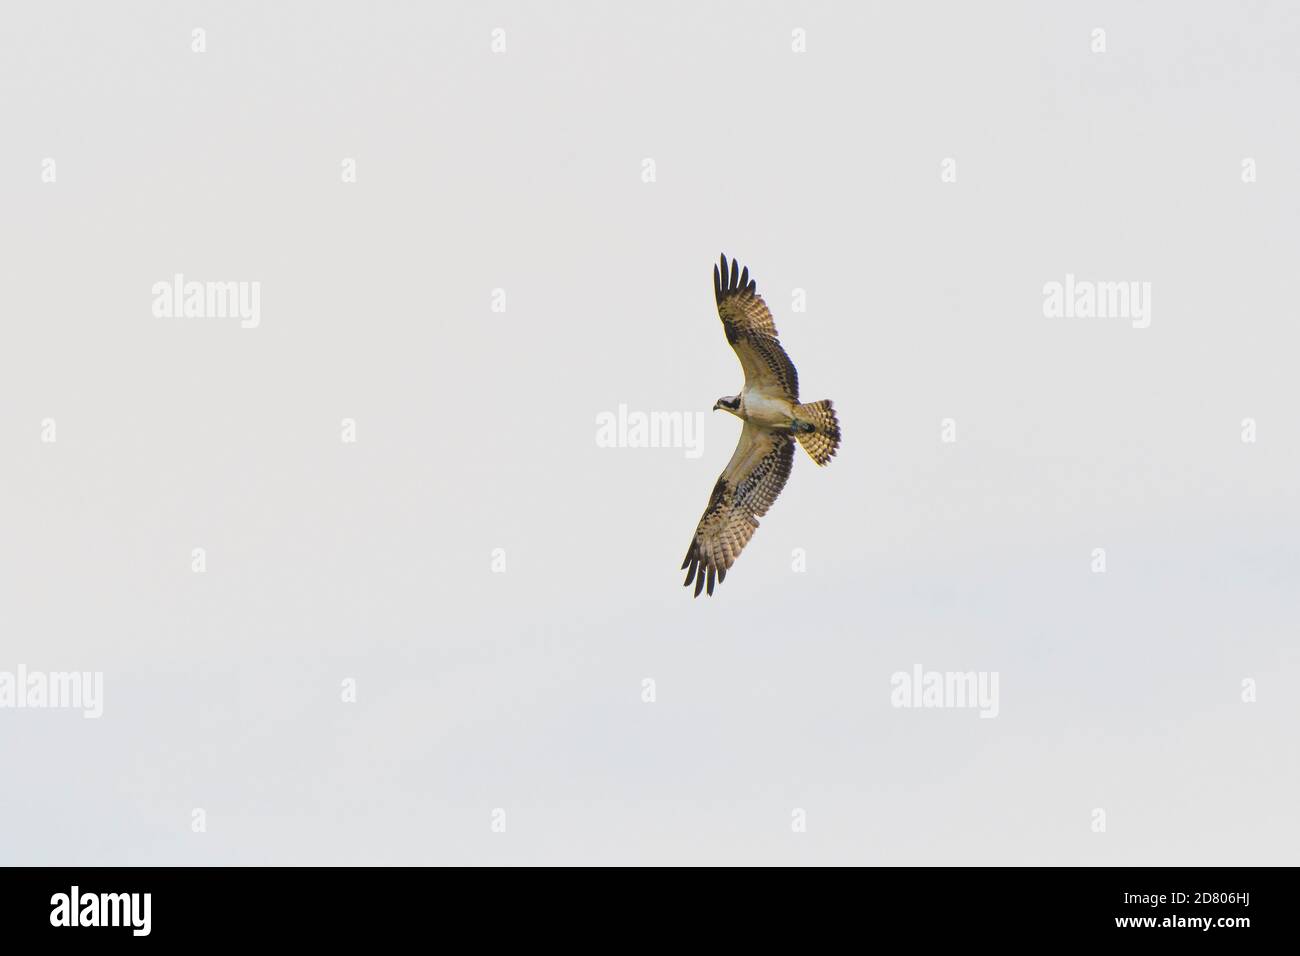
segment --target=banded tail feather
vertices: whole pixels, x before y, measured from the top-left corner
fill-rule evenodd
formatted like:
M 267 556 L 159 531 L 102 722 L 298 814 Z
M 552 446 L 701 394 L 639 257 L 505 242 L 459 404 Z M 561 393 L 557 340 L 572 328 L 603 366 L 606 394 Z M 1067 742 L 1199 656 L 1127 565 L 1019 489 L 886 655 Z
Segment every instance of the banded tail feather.
M 831 400 L 822 400 L 817 402 L 795 405 L 795 414 L 798 421 L 813 426 L 812 430 L 800 430 L 796 432 L 796 437 L 805 450 L 819 466 L 825 466 L 837 451 L 841 437 L 840 429 Z

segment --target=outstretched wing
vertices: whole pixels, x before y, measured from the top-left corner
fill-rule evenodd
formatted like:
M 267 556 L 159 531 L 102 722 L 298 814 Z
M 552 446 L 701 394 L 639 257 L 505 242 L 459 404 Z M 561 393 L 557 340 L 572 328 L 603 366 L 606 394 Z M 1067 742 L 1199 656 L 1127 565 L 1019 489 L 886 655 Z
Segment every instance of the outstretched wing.
M 779 393 L 793 403 L 798 402 L 798 377 L 793 363 L 780 345 L 772 316 L 763 299 L 756 293 L 756 283 L 750 279 L 747 267 L 742 271 L 734 259 L 729 265 L 723 254 L 719 266 L 714 267 L 715 299 L 727 338 L 738 356 L 745 374 L 746 387 L 758 387 L 768 392 Z
M 687 587 L 694 582 L 696 598 L 706 586 L 709 594 L 713 593 L 715 581 L 721 582 L 759 525 L 757 518 L 765 514 L 782 490 L 790 474 L 794 452 L 794 439 L 788 434 L 757 428 L 746 422 L 737 449 L 715 485 L 708 505 L 698 525 L 682 567 L 689 570 L 684 583 Z

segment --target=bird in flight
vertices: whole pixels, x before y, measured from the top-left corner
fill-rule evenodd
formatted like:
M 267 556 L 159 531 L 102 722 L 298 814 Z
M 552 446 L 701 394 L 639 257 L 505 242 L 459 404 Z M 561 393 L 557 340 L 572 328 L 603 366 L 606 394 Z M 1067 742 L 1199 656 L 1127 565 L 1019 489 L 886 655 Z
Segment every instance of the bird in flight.
M 782 490 L 791 472 L 796 439 L 819 466 L 827 464 L 840 444 L 840 429 L 830 400 L 799 404 L 797 370 L 780 344 L 772 316 L 746 269 L 722 255 L 714 270 L 715 299 L 726 337 L 738 357 L 746 379 L 740 395 L 720 397 L 713 408 L 726 411 L 745 421 L 737 447 L 717 482 L 691 541 L 682 569 L 688 570 L 684 585 L 694 584 L 695 598 L 704 590 L 711 596 L 716 582 L 721 583 L 765 514 Z

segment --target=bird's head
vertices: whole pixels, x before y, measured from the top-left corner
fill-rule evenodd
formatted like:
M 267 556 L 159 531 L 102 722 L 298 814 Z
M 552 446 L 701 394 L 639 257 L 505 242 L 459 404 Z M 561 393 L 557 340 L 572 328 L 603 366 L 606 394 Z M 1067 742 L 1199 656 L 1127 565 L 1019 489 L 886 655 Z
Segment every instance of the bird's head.
M 735 414 L 739 413 L 740 405 L 740 396 L 724 396 L 719 398 L 713 407 L 713 410 L 723 409 Z

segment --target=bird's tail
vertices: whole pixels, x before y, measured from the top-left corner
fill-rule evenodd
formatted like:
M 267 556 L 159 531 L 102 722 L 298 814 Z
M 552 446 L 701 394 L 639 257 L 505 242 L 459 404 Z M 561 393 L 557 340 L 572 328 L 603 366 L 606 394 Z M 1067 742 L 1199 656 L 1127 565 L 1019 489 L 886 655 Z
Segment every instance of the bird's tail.
M 795 406 L 795 414 L 798 422 L 813 427 L 796 429 L 796 436 L 799 442 L 818 465 L 826 465 L 835 454 L 840 444 L 841 433 L 831 400 L 823 400 Z

